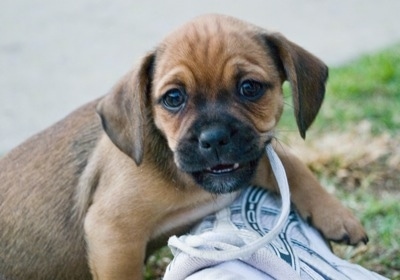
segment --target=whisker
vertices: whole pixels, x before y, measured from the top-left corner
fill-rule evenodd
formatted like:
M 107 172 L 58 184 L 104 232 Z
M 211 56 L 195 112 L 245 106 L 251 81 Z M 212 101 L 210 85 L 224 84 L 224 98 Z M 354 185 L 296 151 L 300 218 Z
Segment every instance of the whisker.
M 290 102 L 282 102 L 284 103 L 284 107 L 292 109 L 294 109 L 294 107 L 292 103 Z

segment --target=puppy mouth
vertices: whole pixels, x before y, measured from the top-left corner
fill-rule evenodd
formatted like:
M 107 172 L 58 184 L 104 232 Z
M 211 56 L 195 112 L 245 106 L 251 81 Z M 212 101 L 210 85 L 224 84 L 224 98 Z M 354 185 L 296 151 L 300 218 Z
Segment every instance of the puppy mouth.
M 258 160 L 252 160 L 252 161 L 241 163 L 236 162 L 231 164 L 221 163 L 203 169 L 198 171 L 194 171 L 190 172 L 190 173 L 198 184 L 205 190 L 212 193 L 218 194 L 227 193 L 231 192 L 236 191 L 248 185 L 255 171 L 255 168 L 257 165 Z
M 215 166 L 207 168 L 204 171 L 211 174 L 216 175 L 222 175 L 234 172 L 240 168 L 242 166 L 238 163 L 233 163 L 235 164 L 219 164 Z

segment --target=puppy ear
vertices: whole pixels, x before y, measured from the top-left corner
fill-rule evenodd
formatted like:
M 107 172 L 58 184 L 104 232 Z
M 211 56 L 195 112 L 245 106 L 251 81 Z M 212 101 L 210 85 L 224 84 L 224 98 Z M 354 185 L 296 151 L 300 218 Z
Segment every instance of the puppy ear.
M 120 81 L 99 103 L 97 107 L 97 113 L 99 114 L 103 128 L 113 143 L 123 152 L 135 160 L 137 166 L 142 162 L 144 151 L 144 136 L 148 112 L 147 106 L 150 102 L 151 74 L 155 58 L 155 54 L 151 53 L 142 59 L 141 64 L 123 77 Z
M 289 81 L 291 86 L 295 115 L 298 128 L 303 139 L 305 138 L 307 130 L 314 120 L 322 104 L 325 93 L 325 86 L 328 76 L 328 68 L 323 62 L 313 55 L 299 46 L 287 39 L 279 33 L 267 34 L 267 43 L 271 48 L 272 52 L 278 57 L 278 64 L 282 68 L 285 79 Z

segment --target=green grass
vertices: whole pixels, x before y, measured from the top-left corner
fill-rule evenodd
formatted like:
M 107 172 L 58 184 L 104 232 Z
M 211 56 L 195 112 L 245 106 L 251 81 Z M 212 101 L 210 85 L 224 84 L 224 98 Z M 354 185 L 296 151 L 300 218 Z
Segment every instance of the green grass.
M 327 85 L 326 97 L 319 116 L 312 128 L 320 132 L 328 132 L 331 130 L 343 130 L 347 129 L 354 124 L 366 119 L 371 122 L 374 133 L 380 133 L 383 131 L 388 131 L 392 133 L 400 133 L 400 45 L 382 52 L 372 55 L 365 56 L 356 61 L 354 61 L 343 67 L 330 69 L 329 79 Z M 295 130 L 293 119 L 293 110 L 291 110 L 291 94 L 288 86 L 286 84 L 285 89 L 285 100 L 288 105 L 286 109 L 281 123 L 283 127 Z
M 367 246 L 355 247 L 340 245 L 333 245 L 334 252 L 342 257 L 379 273 L 391 279 L 400 279 L 400 153 L 400 44 L 381 52 L 363 57 L 344 66 L 331 69 L 324 103 L 317 119 L 308 132 L 306 143 L 311 143 L 309 149 L 313 150 L 324 137 L 351 136 L 343 139 L 354 141 L 354 151 L 364 151 L 364 154 L 352 157 L 345 154 L 332 154 L 329 160 L 309 163 L 310 167 L 317 174 L 324 185 L 357 215 L 364 225 L 371 241 Z M 294 119 L 289 85 L 285 84 L 285 100 L 287 104 L 278 129 L 278 138 L 284 142 L 296 139 L 292 142 L 302 142 L 298 134 Z M 159 254 L 151 257 L 146 270 L 146 279 L 160 279 L 163 269 L 171 256 L 165 248 Z M 380 150 L 381 154 L 369 162 L 371 155 L 376 150 Z M 338 139 L 334 144 L 340 148 L 342 139 Z M 354 129 L 368 124 L 368 129 Z
M 373 124 L 373 132 L 378 133 L 385 131 L 390 131 L 399 134 L 400 121 L 400 47 L 398 46 L 384 52 L 374 55 L 364 57 L 355 63 L 348 64 L 349 66 L 338 69 L 333 69 L 330 81 L 327 88 L 327 104 L 330 110 L 330 114 L 325 113 L 319 123 L 334 122 L 344 123 L 349 122 L 357 122 L 364 118 Z

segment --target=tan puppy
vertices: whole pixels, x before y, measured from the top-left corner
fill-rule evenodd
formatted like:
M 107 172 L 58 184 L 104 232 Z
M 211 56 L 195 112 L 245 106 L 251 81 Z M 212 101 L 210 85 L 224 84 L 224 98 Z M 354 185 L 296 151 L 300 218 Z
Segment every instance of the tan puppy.
M 263 151 L 265 144 L 273 139 L 275 127 L 282 113 L 283 101 L 281 85 L 287 79 L 291 84 L 297 123 L 302 136 L 315 118 L 324 96 L 327 68 L 320 60 L 282 36 L 229 17 L 210 15 L 195 19 L 170 35 L 131 72 L 126 75 L 109 94 L 82 107 L 58 123 L 31 138 L 2 158 L 0 164 L 0 279 L 141 279 L 146 252 L 170 235 L 180 232 L 205 215 L 229 204 L 236 196 L 241 187 L 253 184 L 275 190 L 275 181 Z M 324 190 L 304 165 L 287 151 L 276 145 L 279 154 L 287 170 L 293 201 L 301 215 L 312 222 L 328 239 L 355 244 L 367 240 L 363 228 L 350 212 Z

